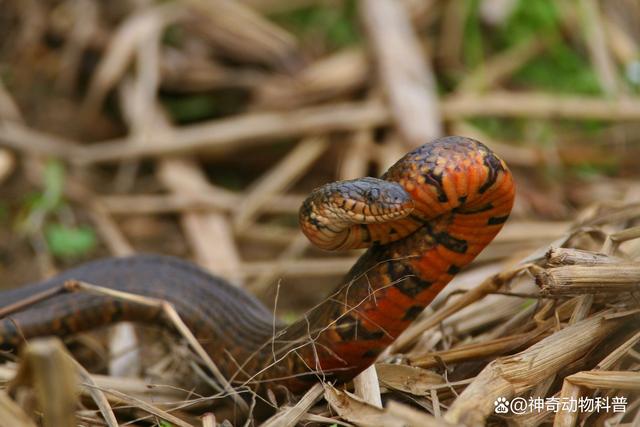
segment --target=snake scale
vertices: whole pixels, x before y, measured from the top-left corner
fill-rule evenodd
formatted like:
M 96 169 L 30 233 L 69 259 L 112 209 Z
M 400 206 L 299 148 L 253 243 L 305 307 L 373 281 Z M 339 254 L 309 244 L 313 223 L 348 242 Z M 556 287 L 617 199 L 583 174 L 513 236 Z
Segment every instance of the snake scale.
M 44 291 L 59 287 L 72 278 L 108 288 L 163 299 L 171 303 L 225 376 L 235 385 L 244 384 L 256 389 L 263 385 L 281 384 L 296 392 L 304 391 L 319 379 L 348 381 L 375 361 L 376 357 L 412 322 L 454 276 L 494 238 L 510 214 L 515 190 L 512 176 L 504 162 L 482 143 L 463 137 L 444 137 L 416 148 L 398 161 L 380 179 L 370 178 L 328 184 L 312 192 L 300 209 L 300 221 L 303 232 L 317 245 L 326 249 L 368 248 L 332 293 L 295 323 L 287 326 L 274 322 L 273 314 L 254 297 L 190 263 L 166 256 L 146 255 L 104 259 L 82 265 L 43 282 L 0 293 L 0 306 L 5 307 Z M 155 324 L 165 322 L 161 310 L 124 300 L 81 292 L 68 292 L 54 295 L 0 319 L 0 346 L 5 349 L 18 347 L 26 338 L 47 335 L 63 336 L 125 320 Z

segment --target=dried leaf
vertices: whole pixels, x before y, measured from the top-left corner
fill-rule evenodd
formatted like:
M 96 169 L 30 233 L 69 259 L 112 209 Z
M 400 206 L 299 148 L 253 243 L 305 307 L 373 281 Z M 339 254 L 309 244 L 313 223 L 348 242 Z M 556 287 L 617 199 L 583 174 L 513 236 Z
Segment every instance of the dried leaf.
M 376 366 L 380 382 L 384 385 L 390 388 L 410 393 L 419 396 L 426 396 L 433 389 L 435 385 L 439 385 L 445 382 L 442 376 L 432 371 L 420 368 L 405 365 L 378 363 Z

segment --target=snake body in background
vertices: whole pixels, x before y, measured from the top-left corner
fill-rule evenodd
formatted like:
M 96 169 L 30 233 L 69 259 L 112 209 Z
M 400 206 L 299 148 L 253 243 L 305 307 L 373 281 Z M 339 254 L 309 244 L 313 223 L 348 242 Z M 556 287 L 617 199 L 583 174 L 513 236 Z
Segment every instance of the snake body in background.
M 319 379 L 347 381 L 373 363 L 378 355 L 415 319 L 462 267 L 471 262 L 499 231 L 509 215 L 514 200 L 514 183 L 505 163 L 484 145 L 468 138 L 446 137 L 424 145 L 405 155 L 380 180 L 372 178 L 328 184 L 312 193 L 300 209 L 301 226 L 306 235 L 319 246 L 329 249 L 369 247 L 333 293 L 296 323 L 287 327 L 274 322 L 273 314 L 252 296 L 189 263 L 168 257 L 144 255 L 100 260 L 82 265 L 49 280 L 0 294 L 0 306 L 7 306 L 37 293 L 61 286 L 66 280 L 75 279 L 105 287 L 166 300 L 172 304 L 225 376 L 234 384 L 246 384 L 254 388 L 260 385 L 283 384 L 295 392 L 303 391 Z M 124 320 L 158 324 L 164 318 L 160 310 L 127 301 L 80 292 L 57 294 L 0 320 L 0 346 L 13 349 L 30 337 L 55 334 L 62 336 Z

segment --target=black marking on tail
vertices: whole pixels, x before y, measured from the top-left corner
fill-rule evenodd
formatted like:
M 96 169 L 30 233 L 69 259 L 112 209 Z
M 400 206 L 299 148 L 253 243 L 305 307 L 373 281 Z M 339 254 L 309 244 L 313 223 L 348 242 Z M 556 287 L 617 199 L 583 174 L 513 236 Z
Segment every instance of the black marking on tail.
M 387 269 L 395 288 L 410 298 L 414 298 L 432 284 L 430 282 L 420 279 L 408 265 L 404 262 L 391 261 L 387 263 Z
M 468 242 L 465 240 L 456 238 L 445 232 L 440 232 L 434 236 L 437 242 L 446 248 L 454 252 L 463 254 L 467 252 L 468 246 Z
M 484 212 L 491 210 L 494 206 L 490 203 L 487 204 L 479 207 L 472 208 L 468 207 L 462 207 L 456 208 L 453 210 L 456 214 L 469 215 Z
M 486 182 L 479 188 L 479 193 L 482 194 L 492 186 L 493 186 L 497 179 L 498 173 L 500 171 L 504 171 L 504 167 L 500 161 L 496 156 L 491 153 L 487 153 L 484 157 L 484 163 L 488 170 L 488 174 Z
M 509 216 L 510 215 L 504 215 L 506 216 L 494 217 L 490 217 L 487 222 L 488 225 L 496 225 L 505 223 Z
M 442 174 L 435 174 L 430 171 L 430 172 L 423 174 L 426 183 L 432 186 L 436 189 L 438 196 L 438 201 L 442 203 L 448 203 L 448 197 L 443 188 L 443 179 Z
M 450 275 L 454 275 L 458 273 L 461 269 L 459 266 L 452 264 L 449 268 L 447 272 Z
M 371 340 L 379 340 L 384 336 L 384 332 L 379 330 L 374 331 L 370 331 L 361 326 L 360 320 L 351 315 L 342 315 L 336 322 L 336 332 L 339 334 L 343 341 L 364 340 L 364 341 Z
M 415 320 L 420 314 L 424 310 L 424 306 L 415 305 L 417 306 L 413 306 L 409 307 L 405 313 L 402 319 L 403 320 Z
M 379 349 L 374 349 L 369 349 L 363 353 L 362 357 L 367 359 L 377 357 L 377 355 L 382 351 Z

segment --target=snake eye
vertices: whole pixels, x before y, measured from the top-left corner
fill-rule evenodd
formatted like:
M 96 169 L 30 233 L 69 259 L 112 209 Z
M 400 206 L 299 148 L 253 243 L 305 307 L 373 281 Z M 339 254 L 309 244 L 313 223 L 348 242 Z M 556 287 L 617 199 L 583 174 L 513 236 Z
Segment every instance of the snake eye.
M 372 188 L 368 190 L 367 191 L 365 195 L 365 196 L 368 200 L 372 202 L 377 201 L 380 197 L 380 193 L 379 189 L 375 188 Z

